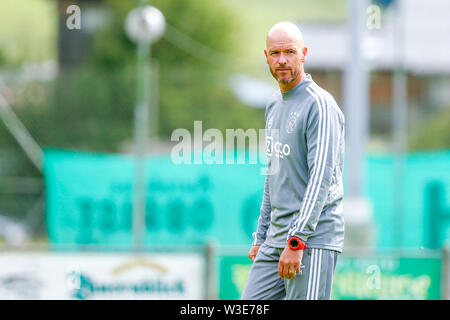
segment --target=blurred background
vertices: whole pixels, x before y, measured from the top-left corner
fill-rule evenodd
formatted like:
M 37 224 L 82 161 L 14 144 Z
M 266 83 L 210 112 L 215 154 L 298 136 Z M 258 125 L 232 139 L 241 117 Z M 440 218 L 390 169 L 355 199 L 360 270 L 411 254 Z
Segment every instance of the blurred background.
M 89 0 L 2 0 L 0 4 L 0 235 L 0 298 L 7 299 L 239 299 L 251 264 L 247 256 L 258 219 L 264 183 L 260 165 L 174 164 L 171 159 L 173 130 L 184 128 L 194 136 L 194 121 L 202 121 L 202 129 L 217 128 L 225 135 L 227 129 L 264 129 L 264 104 L 277 87 L 270 74 L 264 58 L 265 37 L 271 26 L 280 21 L 293 21 L 302 29 L 309 55 L 304 70 L 334 97 L 346 116 L 345 214 L 346 224 L 345 249 L 338 262 L 333 290 L 333 299 L 450 299 L 450 194 L 450 23 L 446 14 L 450 9 L 449 1 L 389 0 L 286 0 L 282 2 L 259 0 L 161 0 L 155 1 Z M 159 9 L 165 18 L 165 32 L 151 44 L 136 43 L 124 27 L 130 10 L 148 4 Z

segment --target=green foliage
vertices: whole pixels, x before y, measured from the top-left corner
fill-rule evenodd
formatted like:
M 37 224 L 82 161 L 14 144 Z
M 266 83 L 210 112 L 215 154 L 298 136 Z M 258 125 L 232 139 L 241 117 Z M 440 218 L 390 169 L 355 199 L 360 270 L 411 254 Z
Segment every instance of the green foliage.
M 91 48 L 83 66 L 70 69 L 62 69 L 56 80 L 49 84 L 40 84 L 47 98 L 39 100 L 31 98 L 22 105 L 14 107 L 20 118 L 33 136 L 41 146 L 65 148 L 98 152 L 117 152 L 123 142 L 133 140 L 134 113 L 136 97 L 136 46 L 126 36 L 124 30 L 124 20 L 129 11 L 136 6 L 137 1 L 107 0 L 106 3 L 112 14 L 111 22 L 96 33 L 91 43 Z M 214 127 L 223 130 L 227 128 L 263 128 L 263 110 L 256 110 L 244 105 L 235 98 L 228 88 L 228 77 L 232 68 L 232 61 L 221 61 L 214 65 L 202 59 L 193 52 L 188 53 L 163 38 L 152 46 L 152 58 L 158 61 L 160 68 L 158 88 L 159 104 L 158 134 L 160 138 L 169 139 L 173 130 L 177 128 L 192 129 L 194 120 L 202 120 L 204 130 Z M 152 1 L 164 14 L 168 23 L 196 41 L 219 52 L 229 53 L 234 46 L 230 36 L 237 31 L 236 23 L 220 3 L 204 0 L 180 1 Z M 17 143 L 11 139 L 7 139 L 11 143 Z
M 82 68 L 73 72 L 61 74 L 48 90 L 53 93 L 48 104 L 30 106 L 26 109 L 20 109 L 19 115 L 35 138 L 41 146 L 47 146 L 80 149 L 88 151 L 111 152 L 116 150 L 118 143 L 125 139 L 132 137 L 133 108 L 135 80 L 130 70 L 124 69 L 113 72 L 103 73 L 87 68 Z
M 0 3 L 0 66 L 17 67 L 27 62 L 36 62 L 54 59 L 57 55 L 56 47 L 57 29 L 57 17 L 55 13 L 56 9 L 56 1 L 48 0 L 28 0 L 24 1 L 8 0 L 2 0 Z
M 177 69 L 176 73 L 173 73 L 161 71 L 162 83 L 168 84 L 161 91 L 161 121 L 160 126 L 162 135 L 170 138 L 170 133 L 177 128 L 183 128 L 192 129 L 194 120 L 203 120 L 203 128 L 217 128 L 221 130 L 228 128 L 262 128 L 264 119 L 262 110 L 257 110 L 244 106 L 233 97 L 227 88 L 227 74 L 218 72 L 214 73 L 207 70 L 194 70 L 188 67 Z M 191 89 L 198 88 L 198 91 Z
M 196 41 L 220 52 L 229 52 L 233 48 L 232 37 L 234 33 L 238 32 L 238 27 L 234 18 L 222 3 L 203 0 L 182 1 L 178 0 L 151 1 L 151 4 L 161 10 L 168 24 L 177 29 Z M 128 39 L 124 30 L 124 24 L 127 14 L 140 2 L 136 1 L 106 0 L 106 4 L 111 9 L 113 18 L 110 24 L 97 33 L 94 40 L 93 47 L 89 61 L 91 65 L 96 67 L 119 68 L 125 64 L 135 63 L 135 44 Z M 195 56 L 195 52 L 189 54 L 175 46 L 164 38 L 152 45 L 152 55 L 161 65 L 170 64 L 173 68 L 184 65 L 211 67 L 208 63 Z M 227 68 L 228 61 L 221 61 L 223 69 Z
M 450 149 L 450 107 L 448 107 L 443 110 L 434 114 L 418 128 L 413 131 L 410 135 L 409 142 L 409 149 L 414 151 L 419 150 L 443 150 Z

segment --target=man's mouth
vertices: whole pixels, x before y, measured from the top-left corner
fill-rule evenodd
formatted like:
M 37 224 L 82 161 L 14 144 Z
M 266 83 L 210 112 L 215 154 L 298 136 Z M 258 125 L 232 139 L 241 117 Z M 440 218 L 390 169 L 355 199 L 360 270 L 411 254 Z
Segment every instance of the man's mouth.
M 291 70 L 288 68 L 278 68 L 275 70 L 285 72 L 286 72 Z

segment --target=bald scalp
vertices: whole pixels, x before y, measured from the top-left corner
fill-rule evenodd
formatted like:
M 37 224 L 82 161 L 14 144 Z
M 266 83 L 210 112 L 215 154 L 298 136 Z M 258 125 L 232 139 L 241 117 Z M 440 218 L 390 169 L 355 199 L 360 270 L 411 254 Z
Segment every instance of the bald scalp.
M 274 25 L 269 31 L 267 35 L 266 42 L 266 48 L 269 48 L 272 43 L 277 42 L 295 42 L 299 48 L 304 48 L 304 43 L 303 36 L 299 28 L 295 24 L 290 22 L 284 21 L 285 22 L 280 22 Z

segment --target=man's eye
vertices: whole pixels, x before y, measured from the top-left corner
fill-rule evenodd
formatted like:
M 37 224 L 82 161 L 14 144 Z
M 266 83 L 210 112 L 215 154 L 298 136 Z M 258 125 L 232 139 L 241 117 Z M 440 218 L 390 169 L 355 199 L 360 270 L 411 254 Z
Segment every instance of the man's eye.
M 277 51 L 275 51 L 271 53 L 271 55 L 275 55 L 280 53 Z

